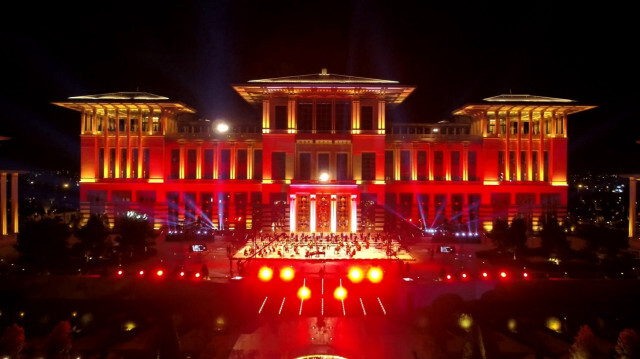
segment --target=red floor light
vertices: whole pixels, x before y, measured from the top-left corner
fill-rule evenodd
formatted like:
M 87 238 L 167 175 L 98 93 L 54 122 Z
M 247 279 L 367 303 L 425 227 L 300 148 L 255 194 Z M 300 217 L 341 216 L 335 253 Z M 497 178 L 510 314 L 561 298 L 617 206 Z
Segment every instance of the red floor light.
M 280 278 L 284 281 L 290 281 L 294 278 L 295 274 L 295 271 L 290 267 L 284 267 L 280 272 Z
M 118 276 L 123 276 L 124 273 L 123 270 L 118 270 L 117 273 Z
M 505 271 L 501 271 L 500 273 L 500 277 L 502 278 L 506 278 L 507 277 L 507 273 Z
M 197 280 L 198 279 L 201 277 L 201 273 L 197 272 L 194 274 L 194 276 Z
M 140 270 L 138 273 L 138 274 L 140 277 L 144 276 L 144 270 Z
M 337 287 L 334 292 L 334 297 L 338 300 L 343 300 L 346 298 L 347 294 L 347 292 L 345 288 L 340 286 L 341 287 Z
M 446 276 L 447 281 L 448 280 L 452 280 L 452 275 L 448 274 Z
M 358 283 L 362 281 L 364 277 L 363 271 L 359 268 L 357 267 L 353 267 L 349 269 L 348 276 L 350 280 L 354 283 Z
M 164 275 L 164 271 L 162 269 L 158 269 L 160 270 L 157 270 L 156 274 L 158 277 L 162 277 Z
M 184 271 L 180 271 L 179 274 L 179 275 L 181 278 L 185 277 L 185 273 L 186 274 Z
M 370 282 L 374 283 L 378 283 L 382 281 L 383 275 L 383 273 L 381 269 L 377 267 L 373 267 L 375 268 L 372 268 L 368 271 L 367 276 Z
M 488 277 L 488 273 L 486 272 L 482 272 L 482 277 L 483 279 L 487 279 Z
M 528 279 L 529 276 L 527 272 L 523 272 L 523 278 Z
M 260 268 L 258 275 L 259 279 L 264 282 L 270 281 L 272 278 L 273 274 L 273 270 L 270 268 L 265 266 L 265 267 Z
M 302 286 L 298 291 L 297 295 L 301 300 L 305 300 L 309 298 L 311 293 L 308 287 L 304 286 Z

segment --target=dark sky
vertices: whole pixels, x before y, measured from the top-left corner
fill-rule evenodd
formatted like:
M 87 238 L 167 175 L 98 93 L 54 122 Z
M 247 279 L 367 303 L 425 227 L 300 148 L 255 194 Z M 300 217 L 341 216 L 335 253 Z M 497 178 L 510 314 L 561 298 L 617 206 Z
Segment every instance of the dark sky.
M 252 1 L 98 2 L 67 3 L 49 2 L 43 5 L 23 2 L 12 12 L 5 12 L 0 22 L 2 53 L 0 72 L 0 135 L 13 137 L 0 146 L 0 168 L 79 170 L 79 114 L 53 106 L 51 102 L 79 95 L 138 90 L 163 95 L 196 108 L 202 118 L 256 122 L 260 112 L 244 102 L 231 88 L 231 84 L 262 78 L 317 73 L 325 66 L 332 73 L 396 80 L 418 88 L 391 116 L 392 120 L 410 122 L 436 122 L 461 105 L 503 93 L 526 94 L 573 99 L 599 108 L 569 118 L 569 173 L 588 171 L 621 173 L 640 172 L 640 135 L 635 130 L 640 108 L 640 62 L 636 53 L 640 33 L 634 9 L 598 3 L 598 7 L 513 2 L 506 7 L 477 2 L 435 6 L 424 2 L 388 1 L 342 1 Z

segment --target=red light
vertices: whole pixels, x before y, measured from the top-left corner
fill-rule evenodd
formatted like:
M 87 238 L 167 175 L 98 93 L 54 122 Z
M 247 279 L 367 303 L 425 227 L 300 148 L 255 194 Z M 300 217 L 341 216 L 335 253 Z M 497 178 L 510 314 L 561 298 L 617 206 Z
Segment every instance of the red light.
M 310 290 L 306 286 L 302 286 L 298 291 L 298 293 L 297 294 L 300 299 L 305 300 L 309 298 L 310 296 Z
M 291 281 L 294 277 L 295 273 L 292 267 L 286 267 L 282 269 L 280 273 L 280 276 L 283 281 Z
M 201 273 L 197 272 L 194 274 L 195 279 L 196 278 L 200 278 L 201 277 Z
M 138 274 L 140 275 L 138 276 L 144 276 L 144 270 L 140 270 Z
M 164 271 L 160 269 L 161 270 L 157 270 L 156 274 L 158 277 L 162 277 L 164 275 Z
M 368 279 L 373 283 L 378 283 L 382 280 L 383 276 L 383 273 L 381 269 L 377 267 L 374 267 L 369 270 L 367 274 Z
M 180 277 L 184 277 L 185 276 L 185 272 L 183 271 L 182 270 L 179 274 Z
M 528 278 L 528 276 L 529 276 L 527 272 L 524 272 L 523 275 L 524 278 Z
M 482 275 L 482 277 L 486 279 L 487 277 L 488 279 L 488 273 L 487 272 L 483 272 Z
M 117 273 L 118 276 L 123 276 L 124 273 L 123 270 L 118 270 Z
M 334 292 L 334 297 L 338 300 L 343 300 L 346 298 L 347 294 L 347 292 L 345 288 L 340 286 L 341 287 L 337 287 Z
M 452 278 L 453 277 L 449 274 L 447 274 L 446 277 L 447 280 L 451 280 Z
M 467 274 L 466 273 L 462 273 L 462 275 L 461 275 L 463 279 L 467 279 Z
M 354 283 L 358 283 L 363 280 L 364 277 L 363 272 L 360 268 L 356 267 L 351 267 L 348 273 L 348 275 L 349 279 Z
M 505 278 L 507 277 L 507 273 L 505 271 L 501 271 L 503 272 L 500 272 L 500 276 L 501 278 Z
M 265 266 L 260 269 L 258 275 L 260 280 L 266 282 L 271 280 L 273 275 L 273 270 L 270 268 Z

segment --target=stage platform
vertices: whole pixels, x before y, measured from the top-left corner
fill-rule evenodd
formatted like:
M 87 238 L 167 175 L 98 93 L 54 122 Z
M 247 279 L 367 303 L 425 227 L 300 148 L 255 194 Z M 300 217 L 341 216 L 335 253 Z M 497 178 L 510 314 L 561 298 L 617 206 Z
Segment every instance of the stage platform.
M 321 242 L 316 245 L 296 244 L 290 242 L 284 243 L 279 242 L 273 243 L 259 242 L 255 243 L 255 247 L 258 248 L 258 255 L 253 255 L 254 242 L 249 242 L 237 251 L 233 257 L 234 260 L 260 259 L 261 260 L 289 260 L 312 261 L 338 261 L 361 260 L 390 260 L 415 261 L 415 258 L 396 241 L 391 241 L 390 246 L 391 249 L 388 254 L 386 242 L 371 243 L 368 247 L 361 245 L 359 247 L 342 245 L 326 242 Z

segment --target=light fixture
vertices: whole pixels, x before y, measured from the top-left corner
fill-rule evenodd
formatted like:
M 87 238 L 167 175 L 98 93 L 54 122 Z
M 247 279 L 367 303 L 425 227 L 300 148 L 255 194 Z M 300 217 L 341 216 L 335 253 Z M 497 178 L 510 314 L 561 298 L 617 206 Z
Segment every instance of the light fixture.
M 329 174 L 325 172 L 321 173 L 319 177 L 320 181 L 325 182 L 329 180 Z

